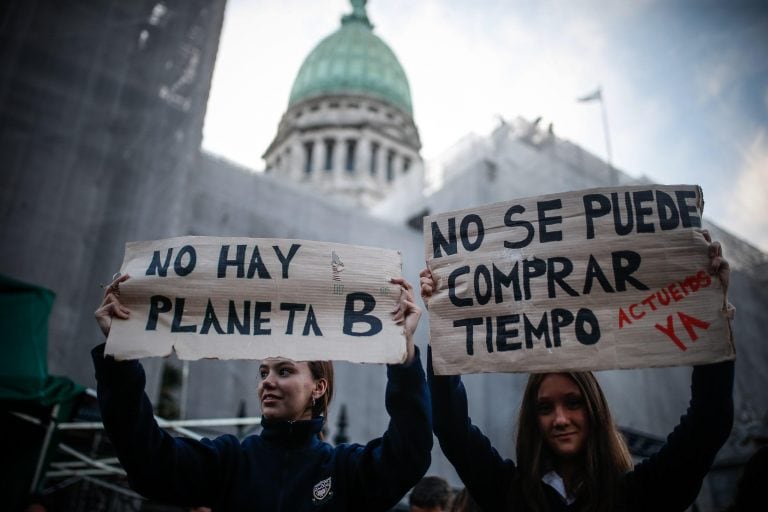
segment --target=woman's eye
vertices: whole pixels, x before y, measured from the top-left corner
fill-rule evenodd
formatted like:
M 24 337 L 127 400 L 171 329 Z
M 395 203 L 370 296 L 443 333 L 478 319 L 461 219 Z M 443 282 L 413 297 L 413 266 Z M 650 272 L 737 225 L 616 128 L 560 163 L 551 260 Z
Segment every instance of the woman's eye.
M 287 368 L 283 368 L 279 370 L 279 375 L 284 377 L 290 375 L 291 371 Z
M 266 378 L 268 374 L 266 371 L 261 371 L 260 370 L 259 375 L 262 380 Z
M 572 410 L 579 409 L 582 405 L 582 401 L 579 399 L 570 399 L 566 402 L 566 406 L 570 409 Z
M 552 405 L 548 403 L 542 403 L 538 404 L 536 409 L 538 414 L 540 415 L 544 415 L 548 414 L 552 412 Z

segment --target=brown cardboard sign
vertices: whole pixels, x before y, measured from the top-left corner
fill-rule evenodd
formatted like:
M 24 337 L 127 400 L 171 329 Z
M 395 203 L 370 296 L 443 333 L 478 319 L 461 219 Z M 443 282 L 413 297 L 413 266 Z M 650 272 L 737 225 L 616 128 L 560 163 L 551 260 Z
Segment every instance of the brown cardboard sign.
M 120 301 L 131 310 L 130 320 L 113 319 L 106 352 L 122 359 L 168 355 L 174 348 L 180 358 L 258 359 L 279 356 L 297 360 L 343 360 L 355 362 L 399 363 L 406 358 L 406 346 L 403 327 L 393 322 L 391 312 L 400 298 L 401 288 L 389 281 L 402 274 L 402 259 L 399 251 L 303 240 L 203 237 L 184 237 L 162 240 L 127 243 L 121 272 L 131 277 L 120 286 Z
M 733 359 L 735 355 L 725 305 L 725 293 L 719 281 L 707 273 L 708 251 L 701 227 L 703 200 L 699 186 L 643 186 L 594 189 L 520 199 L 425 217 L 424 225 L 426 265 L 437 279 L 437 290 L 429 302 L 430 336 L 435 372 L 439 374 L 589 370 L 687 365 Z

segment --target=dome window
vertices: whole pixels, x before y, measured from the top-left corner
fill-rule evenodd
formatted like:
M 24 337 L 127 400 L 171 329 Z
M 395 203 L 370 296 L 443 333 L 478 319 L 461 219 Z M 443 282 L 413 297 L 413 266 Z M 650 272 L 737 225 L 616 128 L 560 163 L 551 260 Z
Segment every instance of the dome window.
M 379 144 L 375 142 L 371 144 L 370 161 L 370 176 L 376 176 L 377 172 L 377 162 L 378 158 Z
M 346 142 L 346 150 L 345 169 L 348 174 L 354 174 L 355 168 L 356 147 L 357 143 L 356 139 L 348 139 Z
M 333 167 L 333 155 L 335 147 L 335 139 L 324 139 L 325 148 L 325 152 L 324 171 L 328 172 L 332 171 Z
M 310 175 L 312 171 L 313 155 L 313 149 L 314 145 L 313 141 L 308 141 L 304 143 L 305 158 L 304 175 Z
M 392 149 L 387 152 L 386 169 L 386 178 L 388 182 L 392 182 L 394 179 L 394 163 L 395 153 Z

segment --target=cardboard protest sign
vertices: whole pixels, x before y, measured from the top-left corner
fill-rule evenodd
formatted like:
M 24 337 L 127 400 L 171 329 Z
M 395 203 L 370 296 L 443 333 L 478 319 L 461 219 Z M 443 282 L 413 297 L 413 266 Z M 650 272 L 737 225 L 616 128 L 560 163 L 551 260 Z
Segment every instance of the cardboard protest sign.
M 174 348 L 180 358 L 258 359 L 281 355 L 296 360 L 337 360 L 396 363 L 405 360 L 406 347 L 403 327 L 394 323 L 391 313 L 400 297 L 401 289 L 389 280 L 402 275 L 401 253 L 392 250 L 299 240 L 202 237 L 184 237 L 164 240 L 127 243 L 121 272 L 131 277 L 120 286 L 120 301 L 131 310 L 130 320 L 113 319 L 105 353 L 121 358 L 169 355 Z
M 701 232 L 703 200 L 699 186 L 643 186 L 595 189 L 515 200 L 425 217 L 424 231 L 427 265 L 437 280 L 437 290 L 429 302 L 430 336 L 436 374 L 589 370 L 687 365 L 727 360 L 735 357 L 721 282 L 707 273 L 708 245 Z

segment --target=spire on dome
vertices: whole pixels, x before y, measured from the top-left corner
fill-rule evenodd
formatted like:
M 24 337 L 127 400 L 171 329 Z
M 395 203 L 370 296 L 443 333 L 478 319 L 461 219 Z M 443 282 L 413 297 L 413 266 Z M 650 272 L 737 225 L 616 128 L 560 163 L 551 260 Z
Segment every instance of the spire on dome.
M 342 16 L 341 20 L 342 26 L 351 23 L 359 23 L 370 29 L 374 27 L 367 16 L 365 4 L 367 3 L 367 0 L 350 0 L 353 9 L 352 13 Z

